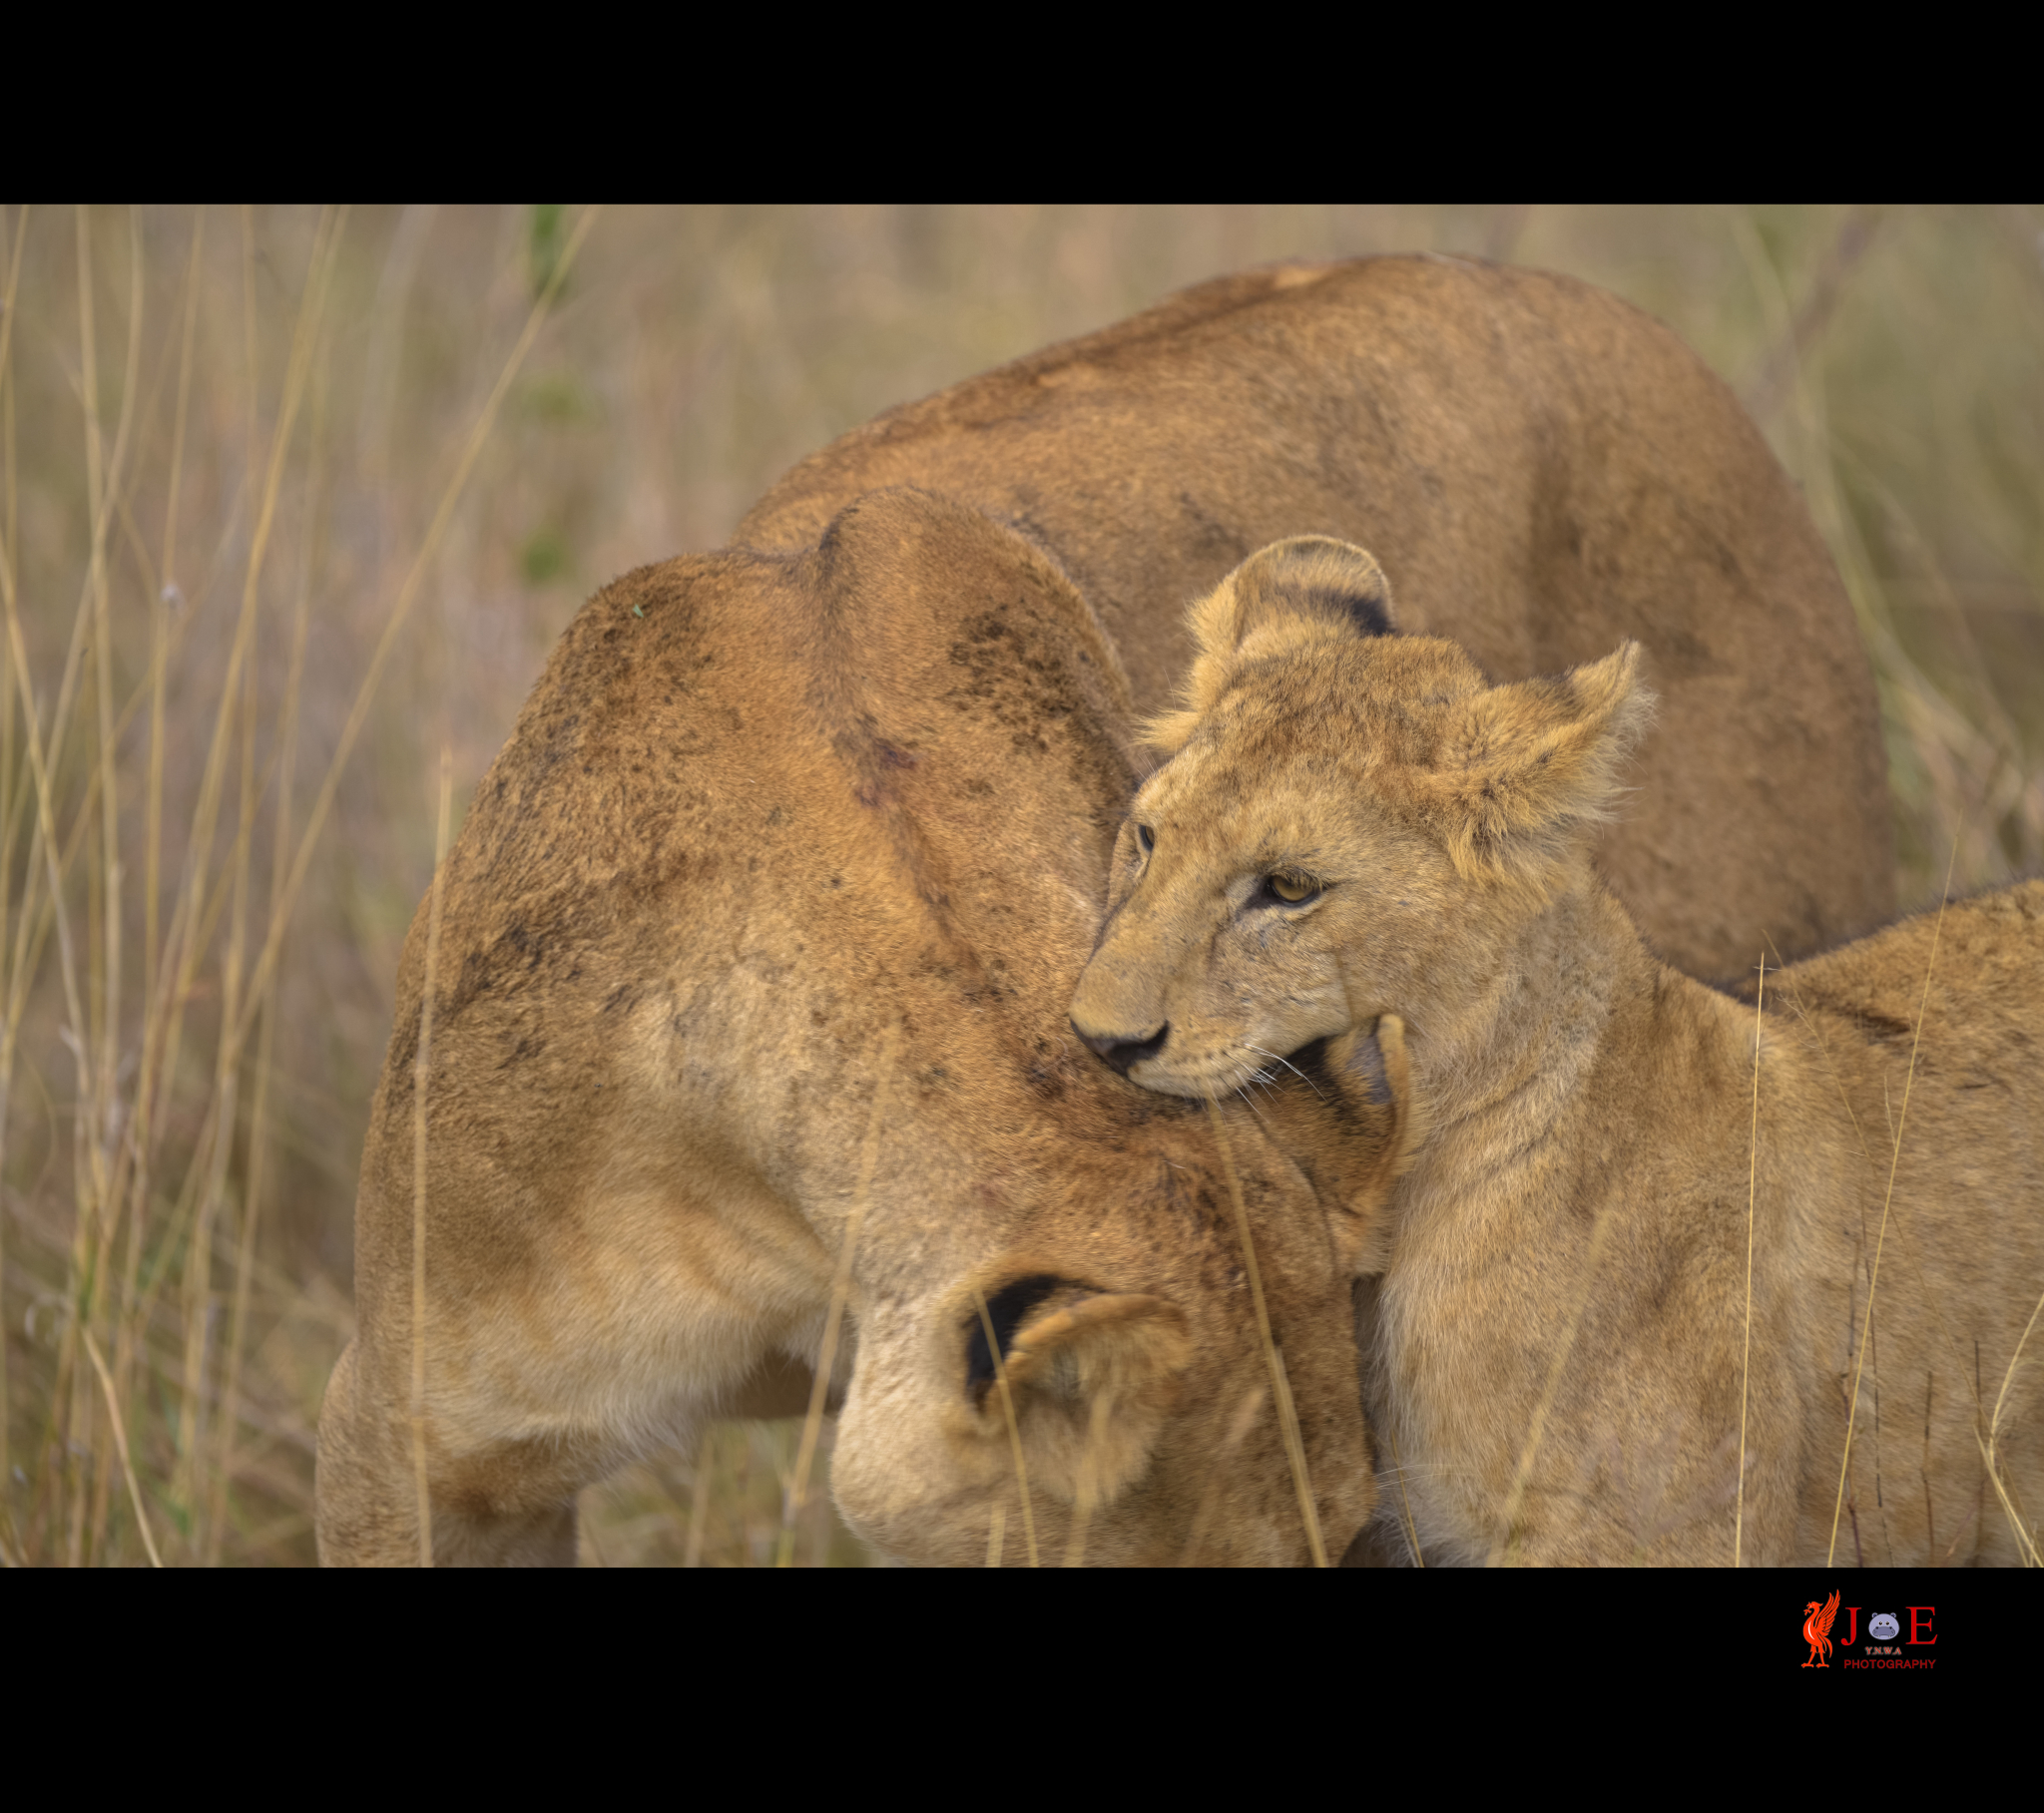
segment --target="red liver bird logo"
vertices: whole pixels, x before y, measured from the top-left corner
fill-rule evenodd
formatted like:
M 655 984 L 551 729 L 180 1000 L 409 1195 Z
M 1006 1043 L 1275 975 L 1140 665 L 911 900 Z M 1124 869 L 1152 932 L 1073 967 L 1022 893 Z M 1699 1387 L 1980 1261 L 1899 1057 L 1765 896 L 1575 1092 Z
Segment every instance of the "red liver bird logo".
M 1809 1659 L 1800 1666 L 1827 1666 L 1832 1644 L 1828 1634 L 1839 1605 L 1840 1593 L 1834 1589 L 1827 1599 L 1820 1604 L 1813 1600 L 1806 1603 L 1802 1634 L 1810 1649 Z

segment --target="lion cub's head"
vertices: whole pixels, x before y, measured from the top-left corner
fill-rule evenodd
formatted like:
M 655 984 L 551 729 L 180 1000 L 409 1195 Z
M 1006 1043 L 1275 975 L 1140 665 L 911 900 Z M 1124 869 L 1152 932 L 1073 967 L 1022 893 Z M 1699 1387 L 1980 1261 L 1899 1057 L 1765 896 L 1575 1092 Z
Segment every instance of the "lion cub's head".
M 1197 1097 L 1234 1091 L 1315 1042 L 1397 1013 L 1422 1045 L 1508 990 L 1515 931 L 1559 892 L 1587 884 L 1590 831 L 1610 813 L 1619 763 L 1651 714 L 1652 696 L 1636 680 L 1637 644 L 1561 677 L 1493 686 L 1463 650 L 1443 640 L 1394 635 L 1384 576 L 1365 551 L 1328 538 L 1294 538 L 1254 554 L 1190 614 L 1200 652 L 1184 688 L 1184 706 L 1150 725 L 1151 742 L 1171 759 L 1140 789 L 1116 847 L 1106 927 L 1072 1004 L 1073 1028 L 1109 1065 L 1158 1092 Z

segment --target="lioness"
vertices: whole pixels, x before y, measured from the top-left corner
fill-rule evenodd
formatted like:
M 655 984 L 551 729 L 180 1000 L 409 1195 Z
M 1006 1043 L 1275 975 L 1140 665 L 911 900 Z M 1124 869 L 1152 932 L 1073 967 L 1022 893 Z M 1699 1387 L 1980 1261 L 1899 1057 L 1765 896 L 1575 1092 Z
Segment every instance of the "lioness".
M 1634 638 L 1662 706 L 1638 777 L 1638 808 L 1605 831 L 1598 864 L 1662 957 L 1697 976 L 1743 975 L 1763 933 L 1793 958 L 1880 924 L 1894 913 L 1891 809 L 1875 693 L 1851 608 L 1804 504 L 1728 388 L 1676 337 L 1619 298 L 1558 275 L 1455 259 L 1414 257 L 1278 267 L 1211 281 L 1090 338 L 1051 348 L 880 417 L 794 467 L 739 525 L 740 544 L 793 552 L 813 545 L 835 513 L 874 488 L 915 484 L 959 499 L 1046 547 L 1087 598 L 1125 661 L 1140 711 L 1160 709 L 1192 657 L 1182 609 L 1258 548 L 1285 536 L 1318 532 L 1372 548 L 1398 573 L 1403 627 L 1456 640 L 1501 680 L 1554 672 Z
M 795 469 L 745 522 L 735 549 L 641 570 L 599 594 L 567 630 L 447 859 L 425 1095 L 423 1475 L 442 1560 L 567 1559 L 579 1487 L 724 1412 L 799 1413 L 849 1242 L 835 1494 L 852 1525 L 905 1558 L 984 1559 L 997 1508 L 1016 1560 L 1021 1503 L 977 1300 L 1024 1351 L 1074 1350 L 1024 1378 L 1018 1428 L 1047 1546 L 1089 1557 L 1301 1560 L 1313 1552 L 1282 1431 L 1262 1348 L 1221 1156 L 1201 1120 L 1098 1071 L 1063 1026 L 1136 765 L 1125 720 L 1162 702 L 1181 648 L 1180 603 L 1273 535 L 1299 528 L 1397 536 L 1423 609 L 1511 673 L 1643 634 L 1689 759 L 1665 765 L 1663 819 L 1624 828 L 1601 857 L 1664 950 L 1722 969 L 1765 927 L 1792 949 L 1842 934 L 1884 908 L 1890 853 L 1874 695 L 1844 598 L 1796 496 L 1725 388 L 1663 329 L 1607 295 L 1539 274 L 1412 258 L 1234 277 L 885 417 Z M 419 1549 L 412 1413 L 417 1063 L 431 926 L 424 902 L 409 934 L 357 1199 L 356 1332 L 320 1414 L 316 1521 L 324 1559 L 408 1561 Z M 1342 1284 L 1347 1224 L 1259 1121 L 1232 1133 L 1326 1553 L 1337 1554 L 1372 1504 Z M 1366 1191 L 1389 1133 L 1374 1130 L 1343 1184 Z M 1762 786 L 1770 761 L 1803 769 L 1798 790 Z M 1083 1545 L 1058 1528 L 1095 1505 Z
M 1651 709 L 1636 644 L 1557 678 L 1497 685 L 1452 642 L 1395 634 L 1381 570 L 1360 548 L 1303 537 L 1259 552 L 1194 610 L 1198 651 L 1183 707 L 1152 726 L 1165 765 L 1141 788 L 1118 842 L 1106 930 L 1073 999 L 1073 1028 L 1117 1070 L 1151 1089 L 1191 1099 L 1265 1083 L 1291 1065 L 1353 1098 L 1346 1071 L 1313 1063 L 1315 1046 L 1395 1012 L 1407 1023 L 1413 1086 L 1432 1124 L 1374 1233 L 1371 1422 L 1402 1463 L 1401 1490 L 1383 1495 L 1431 1560 L 1802 1564 L 1841 1551 L 1873 1564 L 2036 1559 L 2044 1464 L 2034 1367 L 2017 1361 L 2044 1288 L 2044 883 L 2033 882 L 1922 916 L 1763 980 L 1764 1011 L 1691 981 L 1656 959 L 1588 859 Z
M 1063 1006 L 1095 931 L 1097 890 L 1134 770 L 1127 685 L 1084 601 L 1039 551 L 973 512 L 918 492 L 890 492 L 847 510 L 806 557 L 735 554 L 648 570 L 611 587 L 580 614 L 479 793 L 445 872 L 428 1091 L 425 1460 L 436 1560 L 517 1563 L 572 1560 L 576 1491 L 655 1443 L 686 1446 L 708 1416 L 801 1411 L 809 1381 L 783 1364 L 817 1354 L 842 1263 L 853 1325 L 831 1488 L 847 1520 L 884 1551 L 926 1561 L 1232 1562 L 1277 1565 L 1341 1555 L 1373 1508 L 1374 1474 L 1357 1403 L 1342 1229 L 1256 1122 L 1230 1139 L 1313 1502 L 1304 1515 L 1226 1170 L 1204 1116 L 1108 1078 L 1061 1033 Z M 364 1168 L 357 1225 L 357 1336 L 331 1378 L 318 1432 L 318 1537 L 326 1561 L 411 1562 L 420 1544 L 410 1426 L 415 1155 L 412 1085 L 427 943 L 414 927 Z M 1391 1101 L 1364 1146 L 1391 1158 Z

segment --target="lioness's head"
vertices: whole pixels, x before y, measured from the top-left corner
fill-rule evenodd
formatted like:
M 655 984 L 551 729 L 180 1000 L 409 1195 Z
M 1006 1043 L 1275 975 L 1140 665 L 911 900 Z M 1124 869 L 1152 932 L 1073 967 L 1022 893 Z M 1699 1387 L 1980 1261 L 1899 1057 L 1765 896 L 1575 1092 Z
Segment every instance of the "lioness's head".
M 1073 1028 L 1110 1065 L 1149 1089 L 1185 1096 L 1221 1095 L 1266 1075 L 1311 1044 L 1398 1013 L 1421 1045 L 1513 984 L 1504 957 L 1511 930 L 1558 892 L 1587 880 L 1589 829 L 1610 814 L 1618 765 L 1650 715 L 1653 697 L 1637 682 L 1637 644 L 1560 677 L 1495 686 L 1455 644 L 1393 634 L 1388 586 L 1367 552 L 1327 538 L 1297 538 L 1259 551 L 1191 612 L 1199 652 L 1178 709 L 1151 724 L 1152 744 L 1171 759 L 1139 790 L 1114 854 L 1106 929 L 1073 999 Z
M 1010 1240 L 957 1271 L 951 1266 L 970 1247 L 931 1227 L 878 1229 L 858 1310 L 858 1359 L 839 1424 L 831 1486 L 846 1521 L 883 1550 L 927 1562 L 1268 1565 L 1338 1559 L 1375 1506 L 1374 1462 L 1360 1424 L 1350 1285 L 1409 1146 L 1412 1101 L 1401 1026 L 1390 1016 L 1362 1037 L 1328 1044 L 1348 1086 L 1331 1115 L 1311 1088 L 1270 1090 L 1254 1116 L 1157 1102 L 1086 1064 L 1066 1093 L 1053 1172 L 1032 1178 L 1017 1166 L 971 1185 L 969 1193 Z
M 614 978 L 666 975 L 634 1022 L 642 1120 L 666 1192 L 686 1190 L 735 1243 L 690 1260 L 687 1314 L 727 1301 L 779 1324 L 778 1351 L 805 1360 L 819 1351 L 833 1301 L 854 1354 L 830 1462 L 830 1491 L 849 1526 L 886 1553 L 921 1562 L 1293 1563 L 1341 1553 L 1375 1508 L 1374 1470 L 1358 1390 L 1348 1258 L 1399 1144 L 1400 1047 L 1388 1028 L 1376 1040 L 1381 1078 L 1323 1162 L 1268 1126 L 1276 1108 L 1214 1116 L 1127 1085 L 1062 1034 L 1073 987 L 1091 949 L 1119 819 L 1142 771 L 1125 726 L 1133 715 L 1114 650 L 1073 583 L 1022 535 L 943 498 L 901 490 L 860 499 L 799 559 L 735 554 L 670 574 L 590 628 L 630 652 L 643 696 L 626 749 L 648 765 L 644 842 L 687 836 L 689 884 L 632 913 L 630 962 L 614 957 L 587 1017 L 592 1065 L 625 1049 Z M 573 698 L 557 708 L 579 735 L 617 736 L 620 719 Z M 580 935 L 617 889 L 577 897 Z M 613 823 L 588 810 L 605 861 Z M 627 1092 L 605 1072 L 604 1114 Z M 546 775 L 584 771 L 550 755 Z

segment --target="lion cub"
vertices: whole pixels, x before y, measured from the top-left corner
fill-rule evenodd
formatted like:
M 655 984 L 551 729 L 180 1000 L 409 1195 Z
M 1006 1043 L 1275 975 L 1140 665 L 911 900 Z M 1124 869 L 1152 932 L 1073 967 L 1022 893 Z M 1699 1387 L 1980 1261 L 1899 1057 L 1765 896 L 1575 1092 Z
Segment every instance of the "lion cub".
M 1361 549 L 1308 537 L 1255 555 L 1192 612 L 1199 652 L 1181 709 L 1151 726 L 1167 762 L 1139 791 L 1116 852 L 1108 924 L 1072 1005 L 1075 1031 L 1138 1085 L 1192 1097 L 1269 1084 L 1288 1069 L 1331 1082 L 1329 1114 L 1357 1084 L 1317 1043 L 1402 1016 L 1412 1085 L 1430 1120 L 1355 1263 L 1376 1280 L 1364 1364 L 1379 1454 L 1400 1464 L 1379 1499 L 1433 1560 L 1787 1564 L 1836 1558 L 1872 1564 L 2035 1560 L 2044 1495 L 2044 1422 L 2033 1361 L 2044 1357 L 2044 883 L 2025 884 L 1923 916 L 1764 979 L 1760 1012 L 1662 965 L 1591 869 L 1590 836 L 1613 809 L 1622 759 L 1652 710 L 1635 644 L 1560 677 L 1495 686 L 1454 644 L 1393 634 L 1384 578 Z

